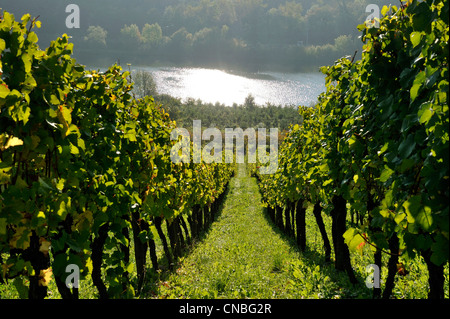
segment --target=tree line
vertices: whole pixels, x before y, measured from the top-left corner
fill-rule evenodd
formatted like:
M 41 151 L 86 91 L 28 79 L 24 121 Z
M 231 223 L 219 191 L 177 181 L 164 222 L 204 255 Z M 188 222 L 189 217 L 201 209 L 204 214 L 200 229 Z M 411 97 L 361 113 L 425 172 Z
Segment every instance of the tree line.
M 138 97 L 152 96 L 157 103 L 168 112 L 171 118 L 176 121 L 178 127 L 188 128 L 192 127 L 193 120 L 201 120 L 203 128 L 212 127 L 218 128 L 223 131 L 227 128 L 233 128 L 240 127 L 244 129 L 249 128 L 278 128 L 280 132 L 287 131 L 290 125 L 299 122 L 297 106 L 293 105 L 282 106 L 269 103 L 265 105 L 258 105 L 255 101 L 255 99 L 250 93 L 246 98 L 243 104 L 239 104 L 235 103 L 231 106 L 227 106 L 218 102 L 214 103 L 207 103 L 199 99 L 189 98 L 184 101 L 180 98 L 173 97 L 169 95 L 158 93 L 156 83 L 151 73 L 143 70 L 138 70 L 132 74 L 132 80 L 134 84 L 133 93 Z
M 365 11 L 368 3 L 377 3 L 380 7 L 388 2 L 383 0 L 376 1 L 362 0 L 345 1 L 341 0 L 325 1 L 300 0 L 292 1 L 244 0 L 246 1 L 229 0 L 147 1 L 136 0 L 126 1 L 95 1 L 79 0 L 77 4 L 81 11 L 81 29 L 68 29 L 64 26 L 66 1 L 44 0 L 37 4 L 19 1 L 6 1 L 5 8 L 13 12 L 28 12 L 46 17 L 42 32 L 37 34 L 47 41 L 63 33 L 71 35 L 76 46 L 75 55 L 80 57 L 81 61 L 90 64 L 115 61 L 150 64 L 157 63 L 189 64 L 206 66 L 219 65 L 226 67 L 237 67 L 255 70 L 266 68 L 275 68 L 291 70 L 307 70 L 331 63 L 339 57 L 353 52 L 361 47 L 354 26 L 363 22 L 368 15 Z

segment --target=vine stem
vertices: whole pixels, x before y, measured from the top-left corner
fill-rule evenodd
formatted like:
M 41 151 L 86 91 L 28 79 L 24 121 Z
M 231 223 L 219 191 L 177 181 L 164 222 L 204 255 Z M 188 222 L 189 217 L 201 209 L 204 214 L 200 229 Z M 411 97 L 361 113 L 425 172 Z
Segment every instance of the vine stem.
M 352 58 L 351 63 L 353 63 L 355 59 L 356 55 L 358 51 L 356 50 Z
M 30 26 L 28 30 L 28 34 L 30 33 L 35 24 L 38 19 L 39 19 L 40 15 L 39 15 L 35 17 L 31 22 Z
M 357 234 L 360 235 L 366 243 L 375 248 L 378 250 L 379 250 L 384 253 L 391 256 L 400 256 L 403 254 L 397 254 L 389 252 L 386 251 L 381 248 L 380 248 L 374 244 L 369 242 L 367 239 L 367 237 L 359 233 Z

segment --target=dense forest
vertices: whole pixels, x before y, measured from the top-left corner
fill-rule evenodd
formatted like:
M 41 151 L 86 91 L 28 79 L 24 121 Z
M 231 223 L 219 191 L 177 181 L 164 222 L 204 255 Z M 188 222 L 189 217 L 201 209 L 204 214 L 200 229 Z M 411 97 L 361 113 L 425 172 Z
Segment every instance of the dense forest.
M 66 18 L 71 14 L 66 12 L 66 6 L 74 1 L 48 0 L 33 1 L 21 0 L 4 0 L 1 7 L 19 16 L 28 12 L 46 22 L 37 33 L 43 45 L 64 33 L 71 36 L 76 48 L 75 55 L 80 62 L 90 65 L 109 64 L 113 62 L 140 64 L 164 64 L 242 68 L 252 71 L 267 69 L 276 69 L 288 71 L 307 71 L 331 63 L 343 55 L 353 55 L 357 49 L 360 53 L 362 44 L 355 26 L 363 22 L 370 15 L 366 11 L 367 4 L 390 5 L 388 0 L 333 0 L 329 1 L 295 0 L 291 1 L 279 0 L 135 0 L 123 1 L 117 0 L 77 1 L 80 11 L 80 28 L 67 29 Z

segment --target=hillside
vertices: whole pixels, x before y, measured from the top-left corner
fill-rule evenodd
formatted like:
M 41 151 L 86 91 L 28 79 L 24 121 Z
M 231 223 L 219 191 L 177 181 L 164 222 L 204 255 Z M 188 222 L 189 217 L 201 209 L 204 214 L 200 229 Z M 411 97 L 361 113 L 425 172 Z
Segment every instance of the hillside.
M 344 55 L 351 55 L 362 46 L 356 26 L 367 18 L 366 7 L 370 2 L 380 6 L 391 3 L 385 0 L 379 1 L 359 0 L 345 1 L 341 0 L 325 1 L 300 0 L 290 1 L 247 0 L 243 1 L 215 0 L 161 1 L 152 0 L 108 1 L 104 0 L 94 1 L 81 0 L 76 2 L 80 10 L 80 29 L 67 29 L 66 18 L 71 14 L 66 12 L 66 6 L 72 1 L 46 0 L 35 2 L 20 0 L 4 0 L 0 6 L 19 17 L 28 12 L 44 21 L 42 29 L 37 33 L 43 46 L 64 33 L 68 33 L 75 44 L 75 55 L 84 64 L 110 64 L 120 59 L 121 63 L 146 64 L 164 64 L 214 66 L 255 70 L 264 69 L 281 69 L 289 71 L 308 70 L 329 64 Z

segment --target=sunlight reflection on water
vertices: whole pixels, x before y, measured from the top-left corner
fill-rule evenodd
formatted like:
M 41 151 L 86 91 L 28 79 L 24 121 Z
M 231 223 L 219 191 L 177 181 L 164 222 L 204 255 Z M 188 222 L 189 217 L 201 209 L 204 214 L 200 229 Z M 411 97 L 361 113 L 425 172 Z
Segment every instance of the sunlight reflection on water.
M 151 71 L 157 85 L 158 93 L 166 94 L 186 100 L 188 98 L 200 99 L 204 102 L 214 103 L 218 102 L 230 106 L 234 103 L 240 104 L 244 103 L 246 97 L 250 94 L 254 96 L 257 104 L 262 105 L 269 103 L 277 105 L 310 105 L 316 102 L 318 95 L 325 90 L 325 76 L 320 73 L 304 73 L 288 74 L 272 72 L 267 72 L 250 74 L 242 73 L 235 73 L 212 69 L 164 67 L 160 68 L 143 67 L 135 69 Z

